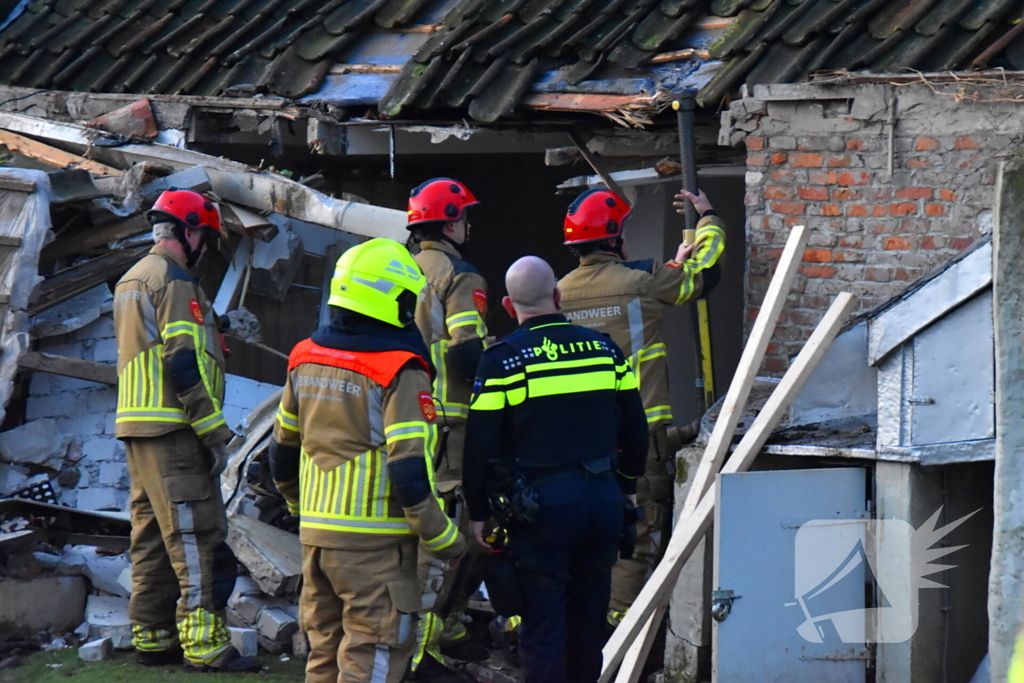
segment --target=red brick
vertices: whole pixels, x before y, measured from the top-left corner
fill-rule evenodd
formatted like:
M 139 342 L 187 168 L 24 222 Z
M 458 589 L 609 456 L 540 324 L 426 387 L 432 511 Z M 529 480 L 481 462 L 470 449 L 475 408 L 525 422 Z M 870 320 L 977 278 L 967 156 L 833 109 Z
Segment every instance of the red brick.
M 962 250 L 968 247 L 974 242 L 974 238 L 954 238 L 950 240 L 950 246 L 954 249 L 958 250 Z
M 784 214 L 799 215 L 803 215 L 806 210 L 806 204 L 802 202 L 788 201 L 775 201 L 770 203 L 770 209 L 774 212 Z
M 839 174 L 839 184 L 845 187 L 850 186 L 865 185 L 870 182 L 870 176 L 866 173 L 862 171 L 853 172 L 845 171 L 840 173 Z
M 936 203 L 929 203 L 925 205 L 925 211 L 928 216 L 936 217 L 944 215 L 946 211 L 945 205 Z
M 748 154 L 747 160 L 746 162 L 747 166 L 762 166 L 766 165 L 766 154 Z
M 840 241 L 840 246 L 850 248 L 858 248 L 862 246 L 863 242 L 863 238 L 858 236 L 856 237 L 843 237 Z
M 827 166 L 833 168 L 844 167 L 849 167 L 851 163 L 851 158 L 847 155 L 840 156 L 830 156 L 827 161 Z
M 958 166 L 958 168 L 963 169 L 968 169 L 973 167 L 973 160 L 968 160 L 961 162 Z
M 778 352 L 779 346 L 777 342 L 770 342 L 766 347 L 765 354 L 769 356 L 774 355 Z
M 823 249 L 805 249 L 803 256 L 803 261 L 817 263 L 828 263 L 832 261 L 832 254 L 831 250 Z
M 911 158 L 907 160 L 906 165 L 908 168 L 915 169 L 924 169 L 931 168 L 932 164 L 926 159 L 922 158 Z M 748 158 L 748 165 L 750 163 Z
M 914 213 L 916 210 L 916 204 L 904 202 L 902 203 L 894 203 L 889 206 L 889 214 L 895 217 L 905 216 Z
M 782 152 L 778 152 L 772 154 L 770 158 L 770 164 L 776 166 L 785 164 L 788 159 L 788 155 Z
M 965 137 L 961 137 L 956 140 L 954 146 L 954 150 L 962 150 L 975 149 L 983 147 L 984 142 L 966 136 Z
M 836 267 L 815 265 L 804 267 L 804 272 L 807 278 L 820 278 L 825 279 L 834 277 L 837 271 Z
M 956 201 L 957 196 L 953 190 L 945 189 L 939 189 L 939 198 L 945 201 Z
M 872 215 L 876 217 L 882 217 L 888 214 L 888 207 L 885 205 L 874 205 L 872 208 Z
M 822 171 L 811 171 L 808 176 L 810 184 L 823 185 L 835 185 L 838 181 L 838 174 L 834 171 L 820 172 Z
M 852 204 L 847 206 L 846 215 L 852 217 L 863 217 L 868 214 L 868 210 L 866 205 L 860 204 Z
M 856 201 L 862 199 L 863 194 L 861 190 L 845 188 L 834 188 L 831 192 L 831 199 L 838 201 Z
M 864 151 L 865 147 L 864 141 L 859 139 L 849 139 L 846 144 L 846 149 L 852 151 Z
M 765 370 L 769 373 L 776 375 L 785 373 L 788 368 L 788 363 L 785 358 L 771 357 L 765 357 Z
M 804 219 L 798 216 L 787 216 L 784 220 L 784 225 L 788 228 L 792 228 L 805 222 Z
M 774 170 L 769 173 L 769 177 L 772 182 L 781 183 L 790 183 L 794 181 L 796 177 L 795 171 L 779 169 L 780 170 Z
M 749 136 L 745 139 L 747 151 L 763 151 L 765 144 L 765 138 L 758 136 Z
M 934 237 L 930 236 L 926 236 L 921 240 L 920 248 L 924 250 L 933 250 L 937 248 Z
M 909 187 L 900 189 L 895 192 L 895 197 L 899 199 L 906 199 L 910 200 L 923 199 L 931 199 L 933 195 L 933 191 L 929 188 L 919 187 Z
M 884 250 L 905 250 L 913 248 L 911 244 L 907 239 L 900 237 L 889 237 L 884 239 L 883 246 Z
M 825 187 L 817 186 L 812 186 L 810 187 L 802 187 L 798 188 L 799 195 L 801 199 L 809 201 L 820 201 L 828 199 L 828 191 Z
M 915 275 L 915 271 L 902 268 L 897 268 L 893 277 L 897 280 L 904 281 L 908 281 L 912 279 Z
M 928 151 L 938 149 L 938 141 L 933 138 L 927 137 L 918 137 L 916 141 L 915 151 Z
M 764 199 L 793 199 L 795 196 L 795 192 L 794 188 L 785 186 L 766 186 L 764 193 Z
M 809 168 L 820 168 L 823 164 L 823 155 L 819 153 L 794 153 L 789 157 L 790 166 L 796 168 L 804 167 Z
M 869 281 L 880 282 L 889 282 L 892 278 L 892 269 L 872 267 L 865 268 L 865 279 Z
M 744 196 L 744 205 L 749 207 L 758 206 L 760 202 L 759 194 L 754 193 L 750 192 L 746 192 Z
M 842 215 L 842 209 L 839 204 L 831 203 L 827 203 L 822 205 L 822 216 L 838 216 Z

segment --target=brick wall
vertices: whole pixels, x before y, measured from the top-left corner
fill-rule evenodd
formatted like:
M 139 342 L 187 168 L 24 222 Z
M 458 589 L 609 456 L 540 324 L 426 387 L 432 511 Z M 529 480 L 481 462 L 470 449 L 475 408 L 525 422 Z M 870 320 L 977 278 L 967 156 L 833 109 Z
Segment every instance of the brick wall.
M 764 371 L 774 376 L 783 372 L 837 293 L 848 290 L 858 297 L 860 311 L 878 305 L 991 230 L 996 163 L 1016 148 L 1024 125 L 1024 110 L 1009 103 L 959 102 L 922 86 L 853 85 L 836 88 L 807 84 L 755 88 L 755 98 L 735 102 L 728 118 L 732 128 L 724 131 L 730 143 L 747 146 L 746 192 L 748 255 L 746 308 L 748 332 L 792 226 L 802 224 L 813 228 L 793 290 L 766 359 Z

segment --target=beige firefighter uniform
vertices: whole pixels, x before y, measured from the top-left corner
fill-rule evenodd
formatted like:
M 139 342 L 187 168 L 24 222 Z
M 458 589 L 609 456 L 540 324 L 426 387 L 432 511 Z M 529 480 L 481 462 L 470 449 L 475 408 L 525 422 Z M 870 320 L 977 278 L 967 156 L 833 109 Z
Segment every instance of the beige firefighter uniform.
M 414 649 L 415 617 L 421 606 L 416 572 L 417 541 L 435 557 L 454 558 L 465 552 L 466 540 L 441 509 L 433 490 L 432 456 L 438 438 L 426 364 L 409 352 L 356 353 L 324 347 L 307 340 L 293 349 L 274 433 L 274 479 L 292 511 L 300 514 L 300 537 L 304 547 L 304 583 L 300 600 L 301 623 L 311 642 L 306 682 L 398 682 L 404 674 Z M 398 494 L 399 482 L 392 482 L 396 465 L 422 479 L 425 497 L 411 507 L 403 507 Z M 284 478 L 279 461 L 285 451 L 295 454 L 294 477 Z
M 611 610 L 615 619 L 628 608 L 639 593 L 664 550 L 663 535 L 670 533 L 674 466 L 673 454 L 668 452 L 667 429 L 672 420 L 669 396 L 666 350 L 661 331 L 663 315 L 668 306 L 683 304 L 699 296 L 703 286 L 702 272 L 714 265 L 724 251 L 724 232 L 716 215 L 702 217 L 697 226 L 698 249 L 692 258 L 681 264 L 671 261 L 661 266 L 652 261 L 628 262 L 607 253 L 592 253 L 581 258 L 579 267 L 560 280 L 562 311 L 571 321 L 608 334 L 629 358 L 636 373 L 648 423 L 650 442 L 645 474 L 637 483 L 638 503 L 645 508 L 645 519 L 638 523 L 638 536 L 633 560 L 618 560 L 613 570 Z
M 465 427 L 473 381 L 454 363 L 449 350 L 460 344 L 485 339 L 487 332 L 485 321 L 487 306 L 486 282 L 480 273 L 449 243 L 425 239 L 415 259 L 427 277 L 427 285 L 421 293 L 416 307 L 416 322 L 431 353 L 431 359 L 437 369 L 434 385 L 435 402 L 443 424 L 448 429 L 444 451 L 435 476 L 443 508 L 457 520 L 460 531 L 469 535 L 469 521 L 461 491 Z M 456 575 L 444 561 L 421 554 L 418 573 L 423 590 L 423 614 L 417 635 L 418 645 L 413 664 L 415 670 L 426 653 L 443 663 L 440 646 L 466 637 L 468 633 L 459 620 L 467 600 L 463 586 L 456 586 Z M 448 606 L 449 616 L 445 624 L 432 611 L 449 601 L 449 596 L 456 602 Z M 471 556 L 462 561 L 471 562 L 476 558 L 475 547 L 470 547 Z
M 236 569 L 234 557 L 224 542 L 227 525 L 217 479 L 211 476 L 211 447 L 224 445 L 231 435 L 222 413 L 225 365 L 214 314 L 200 288 L 181 260 L 159 245 L 123 276 L 115 288 L 114 314 L 119 356 L 116 436 L 125 442 L 131 485 L 133 591 L 130 608 L 135 647 L 141 651 L 162 651 L 174 647 L 178 639 L 188 660 L 203 664 L 215 661 L 230 645 L 223 609 L 233 588 Z

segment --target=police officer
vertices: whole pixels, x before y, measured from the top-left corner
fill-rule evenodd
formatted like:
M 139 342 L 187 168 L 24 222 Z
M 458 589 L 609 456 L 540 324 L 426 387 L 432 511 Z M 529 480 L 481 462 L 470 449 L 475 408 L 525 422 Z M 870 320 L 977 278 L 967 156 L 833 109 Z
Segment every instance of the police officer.
M 664 315 L 669 306 L 681 305 L 698 297 L 718 275 L 715 265 L 724 251 L 724 233 L 721 222 L 703 192 L 693 195 L 685 191 L 676 196 L 676 207 L 682 207 L 682 199 L 691 200 L 699 214 L 695 246 L 680 245 L 674 259 L 661 266 L 652 260 L 626 262 L 622 229 L 631 211 L 621 198 L 606 190 L 591 190 L 580 195 L 570 206 L 564 224 L 564 241 L 579 258 L 579 266 L 559 281 L 563 310 L 574 323 L 608 334 L 626 354 L 637 376 L 650 434 L 645 471 L 637 486 L 639 504 L 646 511 L 639 523 L 634 558 L 620 560 L 614 567 L 609 622 L 614 627 L 635 599 L 662 554 L 671 526 L 674 462 L 668 444 L 668 428 L 672 420 L 668 389 L 668 368 L 661 328 Z
M 416 298 L 425 285 L 425 277 L 407 250 L 395 241 L 377 238 L 347 250 L 338 260 L 327 303 L 337 309 L 333 321 L 293 348 L 270 451 L 271 474 L 293 513 L 299 514 L 304 560 L 300 616 L 312 644 L 306 670 L 306 683 L 396 683 L 403 677 L 415 647 L 415 616 L 421 605 L 416 572 L 418 543 L 435 557 L 451 559 L 463 554 L 467 541 L 441 509 L 434 491 L 432 460 L 437 441 L 436 412 L 431 395 L 431 367 L 422 338 L 413 322 Z
M 444 509 L 455 518 L 461 530 L 468 534 L 469 527 L 461 492 L 465 424 L 472 384 L 487 334 L 485 319 L 487 308 L 486 282 L 476 268 L 462 257 L 471 235 L 467 209 L 480 203 L 463 183 L 449 178 L 434 178 L 412 189 L 408 204 L 408 227 L 412 242 L 420 246 L 415 258 L 427 278 L 427 284 L 420 296 L 416 311 L 416 323 L 424 337 L 437 371 L 434 386 L 435 403 L 444 429 L 435 478 Z M 448 564 L 425 555 L 420 564 L 424 614 L 418 634 L 418 648 L 413 660 L 413 669 L 423 681 L 435 673 L 438 680 L 446 678 L 436 664 L 447 665 L 446 655 L 465 660 L 484 660 L 489 655 L 485 647 L 468 639 L 466 627 L 459 621 L 467 603 L 470 586 L 464 579 L 472 574 L 472 566 L 463 566 L 457 575 Z M 477 555 L 471 553 L 462 563 L 473 562 Z M 443 621 L 438 613 L 443 606 L 447 615 Z
M 115 434 L 124 441 L 131 480 L 131 547 L 133 588 L 129 610 L 138 662 L 148 666 L 183 661 L 190 670 L 221 672 L 259 671 L 259 661 L 242 656 L 231 646 L 224 611 L 236 579 L 236 559 L 225 543 L 227 524 L 218 478 L 226 464 L 225 444 L 232 434 L 222 414 L 225 368 L 215 314 L 190 270 L 220 234 L 220 216 L 215 204 L 189 189 L 163 192 L 147 216 L 153 227 L 154 249 L 124 275 L 115 287 L 114 316 L 118 350 L 118 399 Z
M 606 335 L 571 324 L 559 312 L 560 296 L 551 267 L 540 258 L 527 256 L 512 264 L 506 276 L 507 293 L 502 306 L 520 322 L 519 330 L 484 352 L 475 382 L 467 429 L 465 487 L 474 538 L 480 548 L 489 548 L 484 539 L 485 521 L 493 513 L 488 492 L 503 489 L 502 480 L 523 480 L 516 498 L 537 504 L 531 520 L 507 530 L 523 599 L 519 654 L 526 682 L 596 681 L 600 674 L 604 614 L 608 604 L 612 569 L 623 530 L 624 496 L 633 497 L 637 477 L 642 473 L 647 442 L 646 423 L 634 375 L 621 351 Z

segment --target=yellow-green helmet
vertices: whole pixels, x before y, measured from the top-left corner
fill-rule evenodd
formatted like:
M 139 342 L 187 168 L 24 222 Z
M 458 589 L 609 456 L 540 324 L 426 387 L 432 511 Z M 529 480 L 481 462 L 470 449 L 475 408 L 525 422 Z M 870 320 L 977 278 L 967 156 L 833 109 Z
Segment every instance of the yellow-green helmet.
M 422 271 L 407 249 L 396 241 L 382 238 L 376 238 L 346 250 L 338 259 L 330 286 L 329 305 L 344 308 L 402 328 L 413 321 L 417 297 L 427 283 Z

